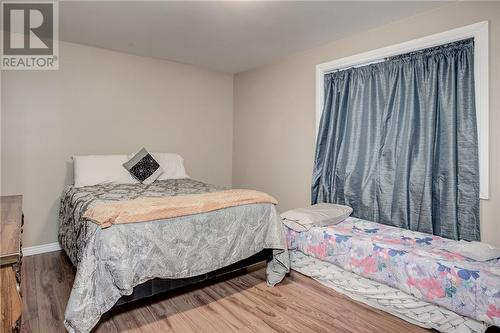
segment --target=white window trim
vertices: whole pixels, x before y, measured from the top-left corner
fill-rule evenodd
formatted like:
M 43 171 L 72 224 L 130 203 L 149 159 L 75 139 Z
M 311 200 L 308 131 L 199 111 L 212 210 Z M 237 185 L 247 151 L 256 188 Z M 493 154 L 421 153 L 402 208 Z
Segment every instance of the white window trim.
M 468 38 L 474 38 L 475 45 L 474 56 L 475 60 L 474 65 L 475 79 L 476 110 L 478 133 L 480 185 L 480 199 L 489 199 L 489 45 L 488 20 L 432 35 L 394 45 L 339 59 L 316 65 L 316 138 L 318 133 L 321 116 L 323 111 L 324 89 L 324 75 L 333 71 L 379 62 L 385 58 L 414 51 L 444 44 Z

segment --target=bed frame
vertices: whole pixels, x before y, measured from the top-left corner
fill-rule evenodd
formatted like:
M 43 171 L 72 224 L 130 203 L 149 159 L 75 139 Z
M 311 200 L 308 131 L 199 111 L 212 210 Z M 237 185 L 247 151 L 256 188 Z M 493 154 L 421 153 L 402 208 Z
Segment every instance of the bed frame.
M 272 258 L 272 249 L 265 249 L 250 257 L 230 265 L 208 273 L 188 278 L 176 279 L 154 279 L 141 284 L 135 287 L 132 294 L 127 296 L 122 296 L 115 305 L 115 307 L 133 302 L 184 287 L 190 285 L 196 284 L 239 271 L 243 271 L 248 267 L 264 261 L 269 262 Z

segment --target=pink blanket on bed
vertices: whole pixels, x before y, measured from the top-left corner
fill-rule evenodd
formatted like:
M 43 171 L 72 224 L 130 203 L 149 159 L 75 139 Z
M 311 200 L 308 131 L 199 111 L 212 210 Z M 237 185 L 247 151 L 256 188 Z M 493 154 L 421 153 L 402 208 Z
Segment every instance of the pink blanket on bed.
M 222 191 L 178 196 L 147 198 L 143 198 L 131 200 L 115 201 L 107 200 L 97 201 L 87 209 L 83 217 L 97 224 L 102 228 L 106 228 L 114 224 L 121 224 L 150 221 L 184 216 L 204 213 L 230 207 L 252 204 L 264 203 L 277 204 L 276 199 L 265 193 L 253 190 L 235 189 Z

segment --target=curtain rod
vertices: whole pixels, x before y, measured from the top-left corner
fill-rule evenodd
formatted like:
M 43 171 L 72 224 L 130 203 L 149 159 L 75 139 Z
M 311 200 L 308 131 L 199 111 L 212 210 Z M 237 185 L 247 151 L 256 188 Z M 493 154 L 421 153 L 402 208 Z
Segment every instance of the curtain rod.
M 363 63 L 356 65 L 353 66 L 343 67 L 336 69 L 330 70 L 326 72 L 324 72 L 325 75 L 328 74 L 345 70 L 353 68 L 363 67 L 366 66 L 379 63 L 384 62 L 388 60 L 388 58 L 381 58 L 383 59 L 374 60 L 369 62 Z

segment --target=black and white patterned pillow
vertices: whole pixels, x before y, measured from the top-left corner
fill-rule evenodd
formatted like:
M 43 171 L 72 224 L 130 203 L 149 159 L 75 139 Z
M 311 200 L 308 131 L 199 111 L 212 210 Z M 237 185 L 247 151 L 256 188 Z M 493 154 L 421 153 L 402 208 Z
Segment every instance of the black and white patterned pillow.
M 123 164 L 126 170 L 128 170 L 134 178 L 135 177 L 139 181 L 144 184 L 151 184 L 164 172 L 157 161 L 151 156 L 145 148 L 142 148 L 139 152 L 134 155 L 130 160 Z

